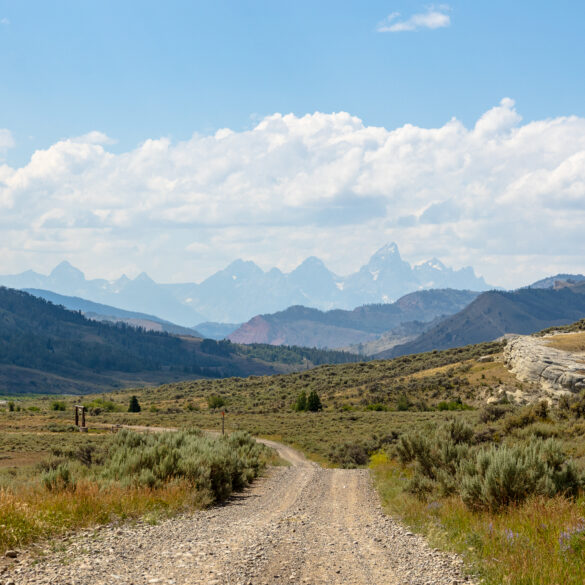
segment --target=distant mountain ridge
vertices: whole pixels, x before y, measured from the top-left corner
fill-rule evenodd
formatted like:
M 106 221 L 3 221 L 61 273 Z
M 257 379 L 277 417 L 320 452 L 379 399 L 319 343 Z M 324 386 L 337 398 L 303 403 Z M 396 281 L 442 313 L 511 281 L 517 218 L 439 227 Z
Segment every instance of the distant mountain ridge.
M 200 283 L 157 284 L 144 272 L 134 279 L 123 276 L 113 281 L 102 279 L 87 280 L 82 272 L 67 262 L 62 262 L 47 276 L 29 270 L 18 275 L 0 276 L 0 285 L 18 289 L 41 289 L 68 296 L 80 297 L 95 302 L 151 315 L 187 327 L 203 322 L 242 323 L 256 315 L 277 312 L 297 304 L 323 310 L 339 308 L 348 310 L 360 305 L 390 302 L 416 290 L 436 288 L 450 288 L 483 291 L 490 288 L 481 277 L 476 276 L 471 267 L 453 270 L 435 259 L 413 266 L 401 258 L 397 245 L 392 242 L 378 250 L 363 267 L 355 273 L 345 277 L 338 276 L 329 270 L 319 258 L 309 257 L 290 273 L 284 273 L 276 268 L 264 271 L 253 262 L 237 260 Z
M 140 327 L 148 331 L 154 331 L 165 332 L 176 335 L 188 335 L 196 337 L 205 337 L 193 328 L 182 327 L 153 315 L 124 310 L 119 308 L 90 301 L 77 297 L 71 297 L 39 289 L 21 289 L 25 292 L 51 302 L 56 305 L 60 305 L 71 311 L 81 311 L 86 318 L 100 321 L 113 322 L 121 322 L 134 327 Z
M 520 289 L 513 292 L 491 291 L 483 293 L 465 308 L 458 313 L 444 320 L 409 343 L 399 345 L 387 351 L 379 353 L 375 357 L 382 359 L 429 351 L 446 349 L 493 340 L 508 333 L 529 334 L 549 327 L 570 324 L 585 317 L 585 281 L 575 285 L 559 288 L 541 287 Z
M 420 333 L 422 322 L 430 322 L 438 317 L 452 315 L 466 306 L 478 296 L 479 292 L 445 289 L 414 292 L 404 296 L 394 303 L 365 305 L 350 311 L 338 309 L 325 312 L 315 309 L 302 306 L 294 306 L 280 312 L 256 316 L 227 337 L 230 341 L 238 343 L 266 343 L 274 345 L 298 345 L 322 348 L 338 348 L 373 341 L 382 334 L 398 327 L 402 326 L 402 337 L 409 337 L 409 331 Z M 412 323 L 411 329 L 403 326 L 408 323 Z
M 585 275 L 579 274 L 557 274 L 557 275 L 545 278 L 535 282 L 528 286 L 527 288 L 542 289 L 553 288 L 557 288 L 560 286 L 564 286 L 576 284 L 585 281 Z

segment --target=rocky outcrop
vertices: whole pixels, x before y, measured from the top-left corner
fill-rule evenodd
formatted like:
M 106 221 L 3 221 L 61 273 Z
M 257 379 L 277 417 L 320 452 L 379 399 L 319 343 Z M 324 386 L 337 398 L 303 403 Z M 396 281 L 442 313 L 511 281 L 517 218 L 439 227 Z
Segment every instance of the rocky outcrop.
M 585 389 L 585 353 L 573 353 L 554 348 L 549 345 L 551 336 L 538 337 L 526 336 L 517 336 L 508 340 L 504 353 L 504 357 L 508 367 L 521 381 L 538 384 L 546 394 L 553 398 L 568 393 L 576 393 Z

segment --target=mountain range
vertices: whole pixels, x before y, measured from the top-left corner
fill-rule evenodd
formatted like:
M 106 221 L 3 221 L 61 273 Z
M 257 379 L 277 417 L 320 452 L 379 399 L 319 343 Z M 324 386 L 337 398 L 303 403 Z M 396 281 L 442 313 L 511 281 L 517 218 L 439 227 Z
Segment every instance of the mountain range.
M 491 291 L 483 293 L 461 311 L 430 328 L 414 340 L 377 354 L 376 358 L 384 359 L 439 349 L 446 349 L 493 340 L 506 334 L 530 334 L 549 327 L 569 324 L 585 317 L 585 279 L 578 279 L 575 284 L 565 282 L 565 286 L 556 286 L 562 280 L 552 277 L 549 286 L 544 287 L 526 288 L 511 292 Z
M 449 289 L 439 289 L 414 292 L 402 297 L 394 303 L 363 305 L 351 311 L 337 309 L 325 312 L 315 309 L 302 306 L 294 306 L 280 312 L 256 316 L 228 336 L 229 341 L 240 343 L 266 343 L 276 345 L 295 345 L 325 348 L 338 348 L 371 342 L 378 339 L 382 334 L 400 328 L 393 336 L 386 335 L 389 347 L 417 335 L 435 320 L 456 313 L 471 303 L 481 293 L 470 291 L 464 291 Z
M 123 276 L 116 280 L 94 279 L 88 280 L 82 272 L 66 261 L 62 262 L 47 276 L 30 270 L 16 275 L 0 276 L 0 285 L 17 289 L 38 289 L 80 298 L 130 311 L 152 315 L 185 327 L 194 327 L 205 322 L 242 323 L 257 315 L 281 311 L 291 306 L 302 305 L 323 310 L 336 308 L 349 309 L 366 304 L 391 302 L 408 293 L 418 290 L 437 288 L 447 288 L 483 291 L 490 288 L 481 277 L 476 276 L 472 268 L 450 269 L 436 259 L 412 266 L 401 258 L 397 245 L 393 243 L 380 248 L 357 272 L 345 277 L 338 276 L 329 270 L 321 260 L 315 257 L 308 258 L 290 273 L 284 273 L 277 268 L 264 271 L 252 261 L 237 260 L 200 283 L 157 284 L 145 272 L 133 279 Z

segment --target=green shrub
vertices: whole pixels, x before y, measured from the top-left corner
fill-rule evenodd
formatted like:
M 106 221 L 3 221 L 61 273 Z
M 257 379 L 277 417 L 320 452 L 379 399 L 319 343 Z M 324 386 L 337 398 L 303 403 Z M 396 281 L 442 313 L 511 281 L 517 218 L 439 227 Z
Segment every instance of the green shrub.
M 540 420 L 547 420 L 549 415 L 549 406 L 547 402 L 543 400 L 535 404 L 526 406 L 518 410 L 519 411 L 509 413 L 503 420 L 504 431 L 508 433 L 516 429 L 521 429 Z
M 506 505 L 519 503 L 533 495 L 553 496 L 559 494 L 572 497 L 576 496 L 583 481 L 572 461 L 568 461 L 557 441 L 550 439 L 545 441 L 537 440 L 527 445 L 501 446 L 492 446 L 478 450 L 470 459 L 462 462 L 459 472 L 462 499 L 469 508 L 496 510 Z
M 465 423 L 457 419 L 451 419 L 444 424 L 428 433 L 415 432 L 404 434 L 398 439 L 395 449 L 399 459 L 403 465 L 411 464 L 413 473 L 411 479 L 405 488 L 419 498 L 424 498 L 436 490 L 443 495 L 447 495 L 457 492 L 457 485 L 456 476 L 460 465 L 469 455 L 471 442 L 474 435 L 473 429 Z
M 307 396 L 306 391 L 302 390 L 299 394 L 293 408 L 297 411 L 306 411 L 307 409 Z
M 51 410 L 56 411 L 65 411 L 66 409 L 66 403 L 63 401 L 56 401 L 58 400 L 51 402 Z
M 152 488 L 176 479 L 186 480 L 197 489 L 209 492 L 215 501 L 224 501 L 233 491 L 246 485 L 255 477 L 265 465 L 267 449 L 254 441 L 252 437 L 244 432 L 236 432 L 228 436 L 216 438 L 204 436 L 198 431 L 188 431 L 151 434 L 140 434 L 122 429 L 114 438 L 108 449 L 108 455 L 102 471 L 102 478 L 118 481 L 127 485 L 138 485 Z
M 68 463 L 61 463 L 54 469 L 49 469 L 41 475 L 41 483 L 48 491 L 60 491 L 72 489 L 75 489 L 75 483 L 72 478 L 70 469 Z
M 224 398 L 220 396 L 216 395 L 210 395 L 207 400 L 209 408 L 212 409 L 218 409 L 224 407 L 226 403 Z
M 345 468 L 353 468 L 367 464 L 369 460 L 369 455 L 365 445 L 359 443 L 349 442 L 346 442 L 336 445 L 332 448 L 329 456 L 333 462 Z
M 457 399 L 449 401 L 442 401 L 437 404 L 437 410 L 442 411 L 452 411 L 471 410 L 472 407 L 462 402 L 461 398 L 457 398 Z
M 380 403 L 372 403 L 374 404 L 370 404 L 366 405 L 365 410 L 370 411 L 388 411 L 388 407 L 384 404 Z
M 482 406 L 479 412 L 479 420 L 484 423 L 494 422 L 502 418 L 510 412 L 510 408 L 504 405 L 492 403 Z

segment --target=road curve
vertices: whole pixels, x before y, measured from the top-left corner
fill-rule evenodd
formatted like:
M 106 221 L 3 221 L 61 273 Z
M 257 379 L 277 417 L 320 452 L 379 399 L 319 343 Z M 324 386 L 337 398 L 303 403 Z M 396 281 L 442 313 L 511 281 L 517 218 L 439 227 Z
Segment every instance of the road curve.
M 109 526 L 84 531 L 74 536 L 56 553 L 52 552 L 39 561 L 25 557 L 0 578 L 5 583 L 11 580 L 16 584 L 103 585 L 119 584 L 138 585 L 157 583 L 172 585 L 271 585 L 275 584 L 304 585 L 453 585 L 473 582 L 461 573 L 461 561 L 457 557 L 431 549 L 421 537 L 412 534 L 383 513 L 366 470 L 323 469 L 290 447 L 263 440 L 290 463 L 289 467 L 274 468 L 244 492 L 235 496 L 225 506 L 172 518 L 154 526 L 144 523 Z

